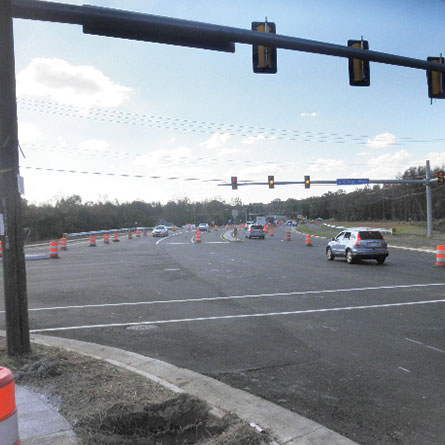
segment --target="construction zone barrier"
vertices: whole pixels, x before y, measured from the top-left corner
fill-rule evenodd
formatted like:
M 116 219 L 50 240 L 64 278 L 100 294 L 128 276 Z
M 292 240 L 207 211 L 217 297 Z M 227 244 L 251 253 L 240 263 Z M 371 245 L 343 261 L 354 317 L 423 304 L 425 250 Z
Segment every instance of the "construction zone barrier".
M 0 258 L 4 257 L 3 256 L 3 248 L 2 241 L 0 241 Z
M 188 225 L 187 230 L 190 231 L 191 229 L 191 225 Z
M 118 242 L 120 241 L 119 236 L 120 235 L 116 232 L 114 235 L 113 240 L 113 242 Z
M 218 231 L 218 225 L 215 225 L 215 231 Z
M 11 371 L 6 368 L 0 367 L 0 445 L 20 445 L 18 426 L 18 420 L 15 396 L 15 386 L 14 377 Z
M 60 241 L 60 250 L 67 250 L 67 239 L 65 238 L 61 238 Z
M 89 247 L 96 247 L 96 237 L 93 235 L 91 236 L 90 237 Z
M 110 244 L 110 236 L 109 234 L 105 234 L 104 237 L 104 243 L 106 244 Z
M 445 245 L 440 245 L 436 247 L 438 248 L 437 249 L 436 266 L 445 266 Z
M 130 231 L 128 233 L 128 239 L 133 239 L 133 233 L 134 232 Z
M 311 235 L 306 235 L 306 247 L 308 247 L 312 246 Z
M 270 235 L 271 237 L 274 236 L 274 228 L 271 227 L 270 230 Z
M 59 251 L 58 242 L 56 241 L 52 241 L 50 244 L 50 258 L 59 258 Z
M 291 233 L 292 232 L 288 231 L 286 233 L 286 241 L 291 241 Z
M 143 229 L 143 236 L 148 236 L 148 229 Z
M 199 229 L 197 229 L 196 234 L 195 243 L 201 243 L 201 233 Z
M 136 230 L 136 237 L 139 238 L 141 237 L 141 231 L 140 230 Z

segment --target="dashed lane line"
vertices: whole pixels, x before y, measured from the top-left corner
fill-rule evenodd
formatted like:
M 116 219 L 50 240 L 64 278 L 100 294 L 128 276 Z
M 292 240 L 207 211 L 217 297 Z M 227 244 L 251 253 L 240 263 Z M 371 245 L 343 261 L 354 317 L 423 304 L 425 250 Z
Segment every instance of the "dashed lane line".
M 242 319 L 266 317 L 295 315 L 317 313 L 322 313 L 346 311 L 387 308 L 409 306 L 445 303 L 445 299 L 433 300 L 398 303 L 394 303 L 379 305 L 353 306 L 306 310 L 281 312 L 261 313 L 236 315 L 218 316 L 178 319 L 162 320 L 139 322 L 114 323 L 106 324 L 88 325 L 48 328 L 34 329 L 29 333 L 49 332 L 100 328 L 119 327 L 126 327 L 140 325 L 150 325 L 173 324 L 191 322 L 211 321 L 235 319 Z
M 390 286 L 383 286 L 356 288 L 317 290 L 300 291 L 277 293 L 249 294 L 245 295 L 225 296 L 197 298 L 178 299 L 168 300 L 159 300 L 132 302 L 110 303 L 83 305 L 57 306 L 53 307 L 33 308 L 28 309 L 29 312 L 64 310 L 73 309 L 96 308 L 145 305 L 168 304 L 177 304 L 201 302 L 245 299 L 254 298 L 263 298 L 285 296 L 293 296 L 320 295 L 332 293 L 344 293 L 366 291 L 388 290 L 399 289 L 445 286 L 445 283 L 428 283 L 426 284 L 394 285 Z M 0 311 L 1 314 L 6 311 Z

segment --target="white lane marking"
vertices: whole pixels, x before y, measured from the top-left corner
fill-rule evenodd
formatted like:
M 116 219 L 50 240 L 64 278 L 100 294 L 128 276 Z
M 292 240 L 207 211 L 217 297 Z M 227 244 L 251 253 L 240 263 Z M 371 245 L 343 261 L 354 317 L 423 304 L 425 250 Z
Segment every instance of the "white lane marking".
M 386 286 L 344 289 L 333 289 L 314 291 L 299 291 L 283 293 L 255 294 L 240 295 L 219 297 L 190 298 L 186 299 L 161 300 L 133 302 L 111 303 L 102 304 L 80 305 L 61 306 L 38 308 L 29 308 L 28 311 L 42 311 L 71 309 L 92 308 L 106 307 L 127 306 L 143 305 L 164 304 L 186 303 L 193 302 L 201 302 L 227 300 L 238 299 L 257 298 L 261 298 L 283 296 L 292 296 L 317 295 L 331 293 L 336 293 L 379 290 L 386 289 L 393 289 L 419 287 L 441 286 L 445 286 L 445 283 L 431 283 L 429 284 L 422 284 L 402 285 Z M 0 311 L 0 313 L 4 313 L 6 311 Z
M 165 269 L 163 270 L 165 271 L 180 271 L 180 268 L 167 268 Z
M 409 338 L 405 338 L 406 340 L 420 345 L 423 345 L 423 343 Z
M 157 241 L 156 244 L 157 245 L 161 242 L 171 237 L 171 235 L 166 236 L 168 237 L 164 237 Z
M 169 245 L 188 245 L 191 243 L 185 242 L 170 242 L 165 244 Z
M 30 330 L 31 333 L 75 330 L 95 328 L 114 327 L 123 327 L 139 325 L 167 324 L 202 321 L 206 321 L 253 318 L 279 316 L 318 313 L 334 312 L 358 310 L 369 309 L 375 309 L 396 307 L 445 303 L 445 299 L 440 300 L 434 300 L 387 304 L 379 305 L 355 306 L 317 309 L 267 313 L 244 314 L 240 315 L 215 316 L 194 318 L 178 319 L 137 322 L 117 323 L 93 325 L 89 325 L 49 328 L 45 328 Z
M 431 346 L 429 346 L 427 345 L 426 347 L 433 350 L 443 353 L 445 353 L 445 351 L 441 349 Z
M 411 371 L 405 368 L 399 366 L 399 369 L 405 371 L 403 372 L 411 373 Z

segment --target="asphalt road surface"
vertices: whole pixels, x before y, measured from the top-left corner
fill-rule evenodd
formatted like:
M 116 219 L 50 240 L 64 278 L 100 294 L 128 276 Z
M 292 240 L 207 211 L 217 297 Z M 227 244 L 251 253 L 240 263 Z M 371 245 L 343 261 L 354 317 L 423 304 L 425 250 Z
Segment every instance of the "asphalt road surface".
M 240 229 L 241 242 L 225 242 L 220 232 L 202 233 L 202 244 L 195 244 L 193 232 L 182 231 L 163 239 L 148 237 L 105 244 L 100 239 L 94 248 L 85 243 L 71 244 L 59 259 L 27 262 L 28 290 L 31 329 L 35 332 L 78 339 L 121 348 L 156 358 L 209 375 L 231 385 L 263 397 L 316 421 L 360 443 L 443 444 L 445 439 L 445 268 L 434 267 L 435 255 L 392 248 L 384 266 L 370 260 L 350 266 L 341 258 L 329 263 L 324 256 L 326 241 L 314 238 L 312 247 L 306 247 L 304 236 L 293 233 L 291 242 L 285 240 L 285 228 L 281 227 L 265 240 L 247 240 Z M 0 329 L 4 329 L 4 298 L 0 299 Z

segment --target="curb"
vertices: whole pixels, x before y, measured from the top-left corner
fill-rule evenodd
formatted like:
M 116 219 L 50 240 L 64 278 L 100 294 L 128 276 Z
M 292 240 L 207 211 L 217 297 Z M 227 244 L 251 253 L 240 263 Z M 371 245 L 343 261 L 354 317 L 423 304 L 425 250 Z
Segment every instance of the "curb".
M 312 444 L 353 445 L 354 442 L 327 428 L 315 422 L 261 398 L 240 390 L 231 387 L 219 381 L 184 368 L 180 368 L 165 362 L 116 348 L 70 339 L 32 334 L 31 341 L 43 345 L 61 348 L 101 360 L 138 374 L 155 382 L 175 392 L 186 392 L 205 401 L 214 408 L 213 413 L 220 416 L 228 412 L 233 413 L 248 423 L 255 423 L 275 437 L 279 444 L 294 445 Z M 4 331 L 0 331 L 0 335 L 5 335 Z

